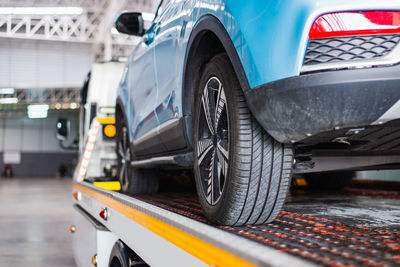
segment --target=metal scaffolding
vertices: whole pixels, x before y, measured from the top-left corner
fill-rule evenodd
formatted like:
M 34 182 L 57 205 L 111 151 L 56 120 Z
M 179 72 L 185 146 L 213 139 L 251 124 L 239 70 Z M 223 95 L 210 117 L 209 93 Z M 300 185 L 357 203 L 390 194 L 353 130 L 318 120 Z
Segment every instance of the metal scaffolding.
M 116 55 L 112 52 L 125 53 L 132 50 L 130 48 L 126 49 L 125 47 L 137 44 L 139 38 L 121 34 L 112 34 L 113 21 L 122 10 L 131 10 L 145 12 L 152 12 L 158 0 L 54 0 L 38 0 L 34 1 L 22 0 L 17 1 L 5 0 L 0 2 L 0 7 L 24 7 L 28 6 L 45 7 L 70 7 L 74 6 L 82 8 L 83 12 L 78 15 L 65 15 L 45 14 L 41 15 L 29 14 L 25 15 L 11 14 L 0 14 L 0 37 L 58 41 L 81 42 L 93 43 L 97 58 L 101 57 L 105 60 L 111 60 L 112 57 L 127 56 L 119 54 Z
M 52 104 L 77 103 L 81 102 L 81 88 L 57 88 L 55 89 L 14 89 L 14 92 L 10 94 L 0 94 L 0 103 L 9 102 L 15 102 L 15 104 L 30 104 L 41 103 Z

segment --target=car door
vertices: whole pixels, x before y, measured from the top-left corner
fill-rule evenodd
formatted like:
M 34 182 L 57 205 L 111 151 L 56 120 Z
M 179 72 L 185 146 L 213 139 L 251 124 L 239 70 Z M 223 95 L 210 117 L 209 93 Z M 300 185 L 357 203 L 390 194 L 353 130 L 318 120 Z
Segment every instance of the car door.
M 172 0 L 168 5 L 164 11 L 156 21 L 157 27 L 154 43 L 154 62 L 155 72 L 158 90 L 157 103 L 155 110 L 160 124 L 159 134 L 167 150 L 174 150 L 183 148 L 186 144 L 180 135 L 183 131 L 179 122 L 180 113 L 179 110 L 181 84 L 179 74 L 182 67 L 179 60 L 181 48 L 179 44 L 182 24 L 181 10 L 184 0 Z
M 130 93 L 129 100 L 129 113 L 128 118 L 131 129 L 130 130 L 135 156 L 164 152 L 164 149 L 158 136 L 154 134 L 159 124 L 155 112 L 154 112 L 157 100 L 157 90 L 156 79 L 154 71 L 154 42 L 148 42 L 148 36 L 153 34 L 154 28 L 154 23 L 140 41 L 129 59 L 129 68 L 128 72 Z

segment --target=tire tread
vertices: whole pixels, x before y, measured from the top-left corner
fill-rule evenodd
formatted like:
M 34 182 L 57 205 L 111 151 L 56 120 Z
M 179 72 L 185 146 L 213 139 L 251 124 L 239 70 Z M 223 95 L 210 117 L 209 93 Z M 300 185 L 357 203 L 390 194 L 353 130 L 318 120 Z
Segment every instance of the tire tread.
M 230 174 L 231 179 L 230 192 L 227 192 L 225 210 L 216 214 L 206 214 L 213 221 L 221 224 L 238 226 L 246 224 L 261 224 L 273 221 L 278 215 L 285 201 L 289 186 L 292 172 L 293 156 L 292 148 L 288 145 L 277 142 L 263 129 L 252 115 L 248 108 L 244 94 L 237 79 L 228 57 L 226 54 L 220 54 L 211 59 L 210 64 L 214 64 L 219 67 L 226 66 L 231 68 L 225 68 L 224 71 L 234 84 L 233 87 L 229 92 L 232 96 L 232 100 L 234 103 L 237 125 L 235 129 L 237 140 L 234 145 L 234 153 L 230 168 Z M 202 200 L 203 208 L 207 208 Z

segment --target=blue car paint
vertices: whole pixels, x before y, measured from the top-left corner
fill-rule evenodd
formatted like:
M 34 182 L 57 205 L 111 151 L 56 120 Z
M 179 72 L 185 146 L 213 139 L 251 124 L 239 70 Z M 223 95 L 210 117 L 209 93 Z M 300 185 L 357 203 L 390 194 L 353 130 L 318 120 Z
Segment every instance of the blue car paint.
M 156 79 L 154 65 L 154 57 L 152 47 L 154 45 L 146 45 L 142 39 L 141 42 L 137 45 L 127 61 L 125 74 L 120 85 L 119 92 L 121 103 L 124 108 L 131 141 L 135 140 L 157 126 L 159 123 L 154 111 L 157 103 L 157 92 Z
M 180 52 L 182 49 L 178 43 L 182 41 L 181 35 L 183 20 L 181 12 L 183 1 L 177 1 L 177 5 L 169 5 L 156 22 L 158 24 L 157 37 L 154 41 L 154 54 L 156 78 L 158 93 L 157 102 L 156 115 L 160 124 L 165 122 L 172 118 L 178 117 L 179 113 L 176 104 L 176 95 L 178 94 L 180 85 L 180 75 L 173 75 L 180 73 L 183 56 Z
M 272 0 L 257 0 L 247 1 L 227 0 L 225 1 L 201 1 L 199 2 L 217 3 L 218 8 L 199 8 L 197 20 L 203 15 L 211 14 L 217 17 L 222 23 L 233 41 L 246 74 L 251 89 L 252 88 L 274 81 L 299 75 L 308 40 L 308 33 L 314 20 L 321 14 L 338 11 L 361 10 L 371 10 L 400 9 L 400 1 L 348 0 Z
M 240 60 L 251 89 L 258 86 L 278 80 L 299 75 L 308 41 L 308 33 L 314 20 L 321 14 L 340 11 L 363 10 L 400 10 L 400 0 L 389 0 L 383 1 L 365 0 L 250 0 L 245 2 L 234 0 L 173 0 L 145 35 L 149 36 L 154 35 L 154 40 L 149 44 L 145 44 L 143 40 L 133 52 L 127 63 L 127 76 L 121 83 L 119 95 L 125 110 L 130 130 L 130 137 L 132 141 L 161 124 L 173 118 L 179 118 L 183 116 L 182 83 L 183 79 L 185 56 L 190 35 L 199 20 L 206 15 L 213 15 L 221 22 L 231 39 Z M 142 93 L 151 89 L 151 95 Z M 170 30 L 173 37 L 165 36 Z M 153 65 L 153 72 L 148 69 L 149 65 Z M 173 6 L 175 11 L 167 15 Z M 140 79 L 153 79 L 153 80 L 144 82 Z M 152 63 L 143 64 L 149 61 L 151 57 Z

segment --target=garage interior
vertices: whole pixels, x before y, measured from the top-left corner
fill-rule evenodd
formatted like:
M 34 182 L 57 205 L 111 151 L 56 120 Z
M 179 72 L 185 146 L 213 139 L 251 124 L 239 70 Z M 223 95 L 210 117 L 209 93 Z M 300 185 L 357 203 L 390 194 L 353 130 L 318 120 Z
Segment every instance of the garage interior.
M 1 200 L 0 209 L 4 214 L 0 224 L 6 230 L 0 239 L 0 266 L 76 266 L 72 254 L 71 233 L 67 230 L 71 224 L 72 209 L 71 200 L 71 178 L 78 160 L 79 118 L 79 111 L 81 103 L 81 89 L 93 62 L 124 61 L 136 43 L 137 39 L 127 36 L 116 34 L 113 25 L 114 20 L 122 10 L 152 11 L 157 1 L 136 0 L 132 1 L 88 0 L 33 0 L 11 1 L 0 1 L 0 169 L 1 175 L 0 182 Z M 60 117 L 70 120 L 70 134 L 68 139 L 61 142 L 56 139 L 57 122 Z M 29 111 L 30 104 L 38 110 Z
M 4 230 L 0 237 L 0 266 L 77 266 L 74 257 L 72 236 L 69 229 L 73 212 L 71 184 L 75 169 L 80 159 L 79 150 L 86 145 L 79 143 L 82 121 L 80 110 L 84 108 L 82 104 L 82 87 L 89 72 L 95 63 L 112 61 L 124 63 L 140 38 L 117 33 L 114 27 L 114 19 L 124 10 L 132 10 L 151 14 L 157 7 L 159 0 L 0 0 L 0 7 L 0 228 Z M 400 172 L 395 165 L 385 170 L 357 171 L 353 181 L 341 189 L 314 188 L 300 175 L 293 178 L 287 202 L 277 220 L 267 225 L 234 227 L 222 226 L 217 228 L 307 261 L 307 265 L 336 266 L 400 266 Z M 203 223 L 210 224 L 202 213 L 192 182 L 184 181 L 182 188 L 172 189 L 169 185 L 160 195 L 138 196 L 140 200 L 166 210 Z M 57 140 L 57 124 L 61 119 L 68 120 L 69 134 L 65 140 Z M 165 180 L 171 182 L 177 181 L 170 175 L 166 175 Z M 193 179 L 189 173 L 187 179 Z

